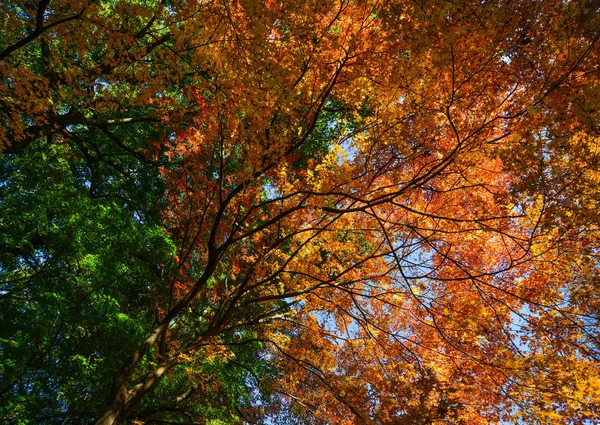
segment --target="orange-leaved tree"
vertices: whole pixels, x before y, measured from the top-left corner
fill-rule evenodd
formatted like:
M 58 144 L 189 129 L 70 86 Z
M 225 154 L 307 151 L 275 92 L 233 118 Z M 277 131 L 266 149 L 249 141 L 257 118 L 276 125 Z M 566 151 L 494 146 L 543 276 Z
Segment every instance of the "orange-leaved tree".
M 116 372 L 108 404 L 97 423 L 196 421 L 206 419 L 177 405 L 178 400 L 202 404 L 216 387 L 199 373 L 207 359 L 236 359 L 235 347 L 260 343 L 252 355 L 273 367 L 270 377 L 251 376 L 256 390 L 271 394 L 268 404 L 243 405 L 238 411 L 239 422 L 382 424 L 590 423 L 598 417 L 600 401 L 597 280 L 598 220 L 595 210 L 598 191 L 599 16 L 595 2 L 410 2 L 396 1 L 246 2 L 118 2 L 114 5 L 81 4 L 73 21 L 107 38 L 99 47 L 82 34 L 78 45 L 61 34 L 57 13 L 67 7 L 38 6 L 36 26 L 4 50 L 6 91 L 13 83 L 36 108 L 9 106 L 12 130 L 6 132 L 8 152 L 16 152 L 33 137 L 58 133 L 64 141 L 95 126 L 110 134 L 111 126 L 144 120 L 167 129 L 162 139 L 146 142 L 135 154 L 159 168 L 165 188 L 160 206 L 162 224 L 175 245 L 174 261 L 152 300 L 158 315 L 145 339 Z M 16 58 L 37 38 L 71 46 L 56 59 L 66 74 L 16 67 Z M 180 396 L 167 411 L 139 406 L 161 382 L 175 381 L 180 367 L 185 367 L 192 382 L 179 382 Z M 57 111 L 52 95 L 40 94 L 37 84 L 70 106 Z M 210 390 L 197 391 L 200 382 Z

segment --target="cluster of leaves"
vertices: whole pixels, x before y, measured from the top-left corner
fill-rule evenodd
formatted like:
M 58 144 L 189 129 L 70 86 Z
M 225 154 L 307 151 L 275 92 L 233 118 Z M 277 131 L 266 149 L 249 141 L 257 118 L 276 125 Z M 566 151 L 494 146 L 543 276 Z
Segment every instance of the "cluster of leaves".
M 129 204 L 146 202 L 149 181 L 140 182 L 139 198 L 119 198 L 127 186 L 126 176 L 99 169 L 89 169 L 84 159 L 75 157 L 75 152 L 57 144 L 47 145 L 41 141 L 31 146 L 26 155 L 2 158 L 0 217 L 2 228 L 0 270 L 2 277 L 2 362 L 3 420 L 33 423 L 41 421 L 58 422 L 67 418 L 84 421 L 90 420 L 103 402 L 119 358 L 135 346 L 156 315 L 148 306 L 148 298 L 156 295 L 163 270 L 169 267 L 172 247 L 168 237 L 149 215 L 140 216 L 135 208 L 151 213 L 146 206 Z M 94 187 L 90 173 L 101 174 L 105 187 Z

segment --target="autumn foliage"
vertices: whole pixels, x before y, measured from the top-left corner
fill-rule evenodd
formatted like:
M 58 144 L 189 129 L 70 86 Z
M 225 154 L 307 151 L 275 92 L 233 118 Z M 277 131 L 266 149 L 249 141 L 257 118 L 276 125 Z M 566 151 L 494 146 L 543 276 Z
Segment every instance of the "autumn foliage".
M 0 143 L 6 161 L 17 161 L 34 148 L 53 151 L 72 168 L 86 196 L 114 199 L 142 230 L 155 213 L 154 245 L 159 233 L 167 245 L 135 258 L 153 267 L 131 320 L 141 325 L 125 355 L 106 356 L 120 365 L 111 372 L 112 387 L 102 389 L 108 398 L 88 414 L 100 423 L 482 424 L 505 423 L 593 424 L 600 415 L 598 256 L 599 109 L 600 17 L 597 2 L 527 1 L 235 1 L 132 1 L 78 1 L 2 2 L 0 57 Z M 9 282 L 0 288 L 0 301 L 15 303 L 20 290 Z M 96 288 L 114 297 L 132 282 Z M 173 398 L 167 407 L 144 401 L 155 395 Z M 107 169 L 131 183 L 114 186 Z M 209 417 L 207 406 L 220 406 L 228 413 Z M 66 400 L 63 420 L 78 422 Z M 6 242 L 7 252 L 25 255 Z M 238 371 L 230 376 L 215 365 Z

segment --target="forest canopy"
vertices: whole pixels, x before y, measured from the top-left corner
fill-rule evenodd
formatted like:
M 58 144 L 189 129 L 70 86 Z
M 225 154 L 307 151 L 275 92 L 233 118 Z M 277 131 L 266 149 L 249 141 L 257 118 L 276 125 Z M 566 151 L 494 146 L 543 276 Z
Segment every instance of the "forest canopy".
M 316 424 L 361 425 L 593 424 L 600 420 L 600 190 L 600 2 L 545 0 L 337 0 L 333 1 L 215 0 L 0 0 L 0 422 L 10 424 Z

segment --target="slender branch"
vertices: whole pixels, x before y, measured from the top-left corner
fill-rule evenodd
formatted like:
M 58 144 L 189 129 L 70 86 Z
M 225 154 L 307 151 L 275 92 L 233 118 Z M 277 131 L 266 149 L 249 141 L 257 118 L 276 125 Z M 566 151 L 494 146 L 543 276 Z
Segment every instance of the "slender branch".
M 27 36 L 4 49 L 0 54 L 0 61 L 5 59 L 12 53 L 25 46 L 42 35 L 42 34 L 59 25 L 81 18 L 88 6 L 83 7 L 77 14 L 61 19 L 60 19 L 45 26 L 43 24 L 43 17 L 46 7 L 50 0 L 46 0 L 41 2 L 37 12 L 36 23 L 36 28 Z

